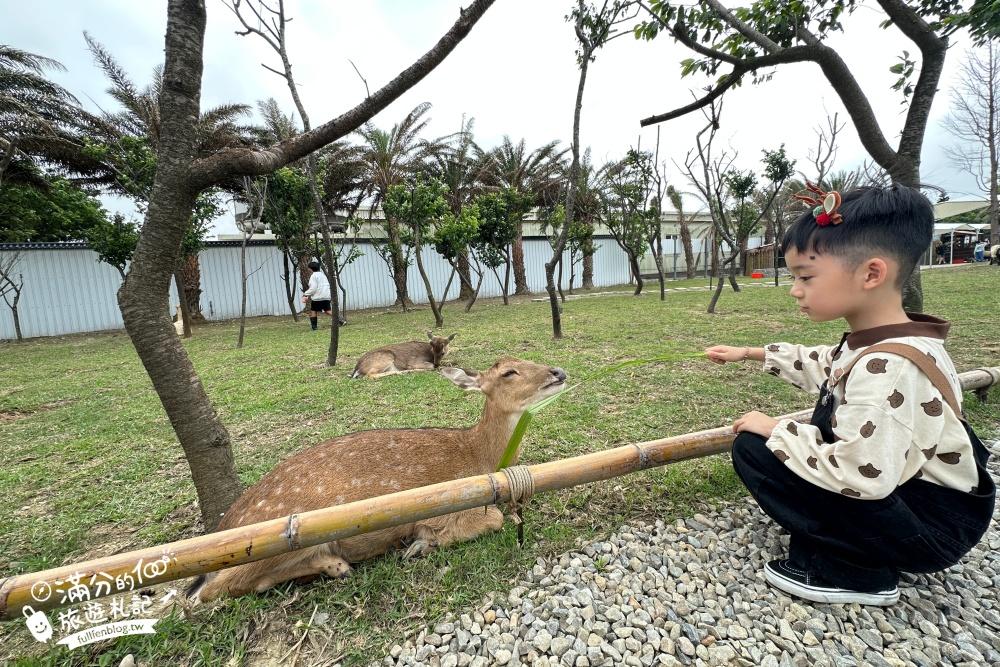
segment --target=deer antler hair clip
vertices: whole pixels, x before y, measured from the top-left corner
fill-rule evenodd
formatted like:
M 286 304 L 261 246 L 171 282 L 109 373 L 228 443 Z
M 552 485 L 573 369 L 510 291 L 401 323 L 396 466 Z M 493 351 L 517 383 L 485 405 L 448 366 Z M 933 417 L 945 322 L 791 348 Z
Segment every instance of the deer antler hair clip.
M 841 204 L 841 194 L 836 191 L 825 192 L 807 181 L 807 190 L 812 193 L 818 195 L 819 200 L 807 195 L 793 195 L 794 198 L 801 200 L 814 207 L 812 213 L 818 225 L 825 226 L 831 223 L 835 225 L 839 224 L 843 221 L 842 217 L 837 211 Z

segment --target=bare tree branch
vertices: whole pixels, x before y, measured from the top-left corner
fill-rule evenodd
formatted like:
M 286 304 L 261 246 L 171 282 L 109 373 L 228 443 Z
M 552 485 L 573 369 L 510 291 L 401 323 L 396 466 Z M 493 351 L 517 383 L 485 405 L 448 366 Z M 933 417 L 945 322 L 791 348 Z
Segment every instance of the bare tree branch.
M 388 106 L 404 92 L 420 81 L 452 52 L 496 0 L 475 0 L 468 8 L 464 9 L 452 28 L 426 53 L 392 80 L 354 108 L 322 125 L 263 150 L 256 151 L 229 149 L 191 163 L 190 182 L 193 187 L 203 188 L 236 175 L 261 175 L 301 158 L 353 131 Z

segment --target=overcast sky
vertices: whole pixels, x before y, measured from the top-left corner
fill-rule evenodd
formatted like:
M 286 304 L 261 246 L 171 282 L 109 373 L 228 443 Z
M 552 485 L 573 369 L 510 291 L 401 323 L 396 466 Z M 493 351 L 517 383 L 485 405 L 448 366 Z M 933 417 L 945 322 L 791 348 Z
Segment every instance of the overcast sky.
M 556 138 L 569 148 L 578 75 L 573 28 L 564 18 L 574 3 L 567 0 L 498 0 L 467 37 L 439 67 L 373 120 L 387 130 L 420 102 L 431 102 L 429 138 L 458 131 L 464 114 L 475 119 L 475 138 L 486 149 L 496 145 L 504 135 L 526 140 L 529 150 Z M 451 25 L 469 0 L 359 0 L 345 2 L 290 0 L 287 5 L 289 54 L 304 104 L 315 126 L 360 103 L 366 88 L 351 64 L 351 60 L 374 91 L 428 50 Z M 85 46 L 84 29 L 107 48 L 141 88 L 149 82 L 153 67 L 163 62 L 166 0 L 38 0 L 5 4 L 0 25 L 0 42 L 60 61 L 68 71 L 49 74 L 92 110 L 116 108 L 104 91 L 109 86 Z M 643 150 L 655 147 L 657 127 L 640 129 L 639 120 L 690 102 L 692 90 L 706 85 L 705 79 L 681 78 L 678 62 L 691 54 L 666 36 L 647 43 L 626 35 L 604 47 L 590 67 L 583 108 L 580 145 L 591 148 L 595 164 L 618 157 L 641 140 Z M 846 114 L 816 65 L 804 64 L 778 69 L 770 82 L 727 93 L 720 135 L 739 154 L 737 167 L 760 170 L 761 149 L 777 149 L 782 143 L 799 168 L 808 172 L 810 153 L 816 150 L 817 130 L 834 111 L 846 122 Z M 294 108 L 284 80 L 260 66 L 281 67 L 277 57 L 259 38 L 236 36 L 238 22 L 220 0 L 206 0 L 209 11 L 201 108 L 274 97 L 287 112 Z M 864 6 L 846 20 L 847 33 L 831 40 L 859 79 L 891 144 L 895 145 L 905 109 L 900 94 L 890 88 L 896 77 L 888 71 L 905 50 L 918 51 L 894 29 L 879 30 L 880 13 Z M 948 93 L 967 44 L 954 39 L 924 145 L 921 180 L 946 189 L 954 201 L 982 197 L 971 178 L 951 166 L 941 150 L 954 142 L 940 127 L 940 119 L 948 113 Z M 699 113 L 660 125 L 660 158 L 682 163 L 704 121 Z M 849 121 L 840 135 L 836 169 L 855 169 L 867 157 Z M 668 164 L 668 178 L 679 190 L 691 189 L 675 166 Z M 218 233 L 235 232 L 231 214 L 215 222 Z M 108 202 L 109 209 L 126 210 L 121 203 Z

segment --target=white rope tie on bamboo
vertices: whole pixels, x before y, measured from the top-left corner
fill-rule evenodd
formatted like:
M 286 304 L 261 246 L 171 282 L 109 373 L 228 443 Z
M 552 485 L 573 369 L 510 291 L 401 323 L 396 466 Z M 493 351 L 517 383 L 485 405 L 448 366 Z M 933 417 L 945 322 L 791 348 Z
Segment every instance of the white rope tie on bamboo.
M 510 497 L 511 517 L 515 524 L 521 524 L 520 511 L 535 492 L 534 480 L 529 468 L 523 464 L 502 469 L 506 476 L 510 487 Z

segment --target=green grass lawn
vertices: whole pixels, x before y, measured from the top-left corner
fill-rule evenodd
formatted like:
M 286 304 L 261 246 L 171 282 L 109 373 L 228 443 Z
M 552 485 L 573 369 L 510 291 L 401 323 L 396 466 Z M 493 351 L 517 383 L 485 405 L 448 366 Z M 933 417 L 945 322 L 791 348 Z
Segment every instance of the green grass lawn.
M 502 532 L 406 563 L 394 554 L 359 565 L 350 581 L 284 586 L 266 593 L 180 611 L 157 624 L 157 633 L 45 653 L 19 620 L 0 624 L 0 659 L 19 665 L 116 665 L 127 652 L 147 664 L 240 665 L 283 656 L 300 638 L 295 622 L 307 623 L 317 608 L 322 620 L 299 650 L 313 658 L 361 665 L 417 627 L 506 591 L 520 571 L 624 523 L 655 518 L 667 520 L 745 496 L 726 456 L 714 456 L 533 498 L 525 513 L 525 545 L 519 546 L 510 521 Z M 0 578 L 194 536 L 200 532 L 195 494 L 183 453 L 125 332 L 106 332 L 0 344 Z M 249 320 L 244 347 L 236 350 L 238 321 L 203 325 L 184 344 L 230 436 L 242 480 L 250 485 L 281 460 L 307 446 L 350 431 L 386 427 L 470 425 L 479 415 L 483 398 L 460 390 L 437 373 L 416 373 L 370 381 L 348 380 L 355 361 L 365 350 L 387 343 L 423 339 L 434 318 L 427 308 L 408 313 L 373 311 L 351 313 L 342 334 L 338 366 L 324 367 L 329 334 L 287 317 Z M 812 344 L 836 342 L 844 323 L 813 324 L 795 310 L 787 288 L 750 287 L 737 294 L 725 289 L 715 315 L 705 314 L 709 291 L 673 292 L 661 303 L 656 284 L 642 297 L 615 295 L 568 300 L 563 315 L 564 339 L 552 340 L 548 302 L 519 297 L 506 307 L 497 300 L 480 301 L 468 315 L 454 302 L 445 306 L 445 333 L 458 332 L 445 363 L 483 369 L 502 356 L 511 355 L 565 368 L 572 381 L 630 359 L 699 351 L 712 344 L 756 345 L 783 340 Z M 779 415 L 812 406 L 812 398 L 749 364 L 714 365 L 700 358 L 633 366 L 580 387 L 538 413 L 524 440 L 521 463 L 532 464 L 719 426 L 752 409 Z M 981 265 L 924 271 L 925 310 L 954 322 L 949 349 L 959 371 L 1000 364 L 997 305 L 1000 269 Z M 986 438 L 1000 436 L 1000 389 L 994 388 L 985 406 L 966 393 L 965 404 L 972 425 Z M 684 281 L 669 286 L 704 285 L 707 281 Z

